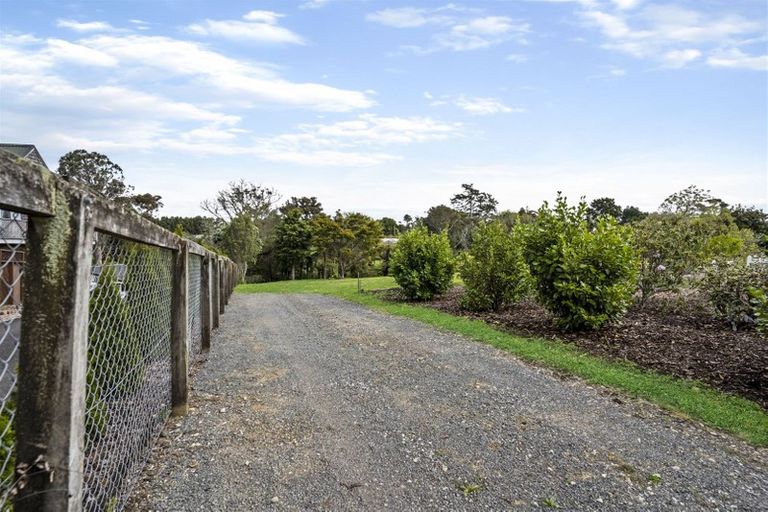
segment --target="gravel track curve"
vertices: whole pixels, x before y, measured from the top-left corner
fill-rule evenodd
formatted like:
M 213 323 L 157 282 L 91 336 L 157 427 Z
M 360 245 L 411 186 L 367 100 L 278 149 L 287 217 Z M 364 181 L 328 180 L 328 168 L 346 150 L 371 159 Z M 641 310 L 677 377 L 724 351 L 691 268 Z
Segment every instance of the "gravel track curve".
M 211 352 L 192 377 L 191 412 L 184 418 L 171 418 L 152 455 L 130 502 L 129 510 L 525 510 L 532 509 L 591 510 L 768 510 L 768 452 L 673 416 L 654 407 L 521 362 L 500 350 L 403 318 L 388 316 L 336 298 L 314 295 L 235 294 L 214 338 Z

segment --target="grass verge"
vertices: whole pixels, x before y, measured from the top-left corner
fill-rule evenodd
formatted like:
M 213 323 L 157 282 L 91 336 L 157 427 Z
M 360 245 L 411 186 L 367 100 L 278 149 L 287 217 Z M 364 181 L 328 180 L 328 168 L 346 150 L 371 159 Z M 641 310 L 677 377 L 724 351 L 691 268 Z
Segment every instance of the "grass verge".
M 236 290 L 243 293 L 315 293 L 336 296 L 387 313 L 410 318 L 493 346 L 514 354 L 523 360 L 582 378 L 587 382 L 619 390 L 630 395 L 644 399 L 676 413 L 733 434 L 757 446 L 768 446 L 768 415 L 755 402 L 718 391 L 704 384 L 644 370 L 632 365 L 615 362 L 594 356 L 567 344 L 549 340 L 521 337 L 496 329 L 481 321 L 452 315 L 424 306 L 384 301 L 370 294 L 357 294 L 358 281 L 354 279 L 339 280 L 303 280 L 241 285 Z M 362 287 L 366 290 L 390 288 L 396 286 L 393 279 L 388 277 L 361 278 Z

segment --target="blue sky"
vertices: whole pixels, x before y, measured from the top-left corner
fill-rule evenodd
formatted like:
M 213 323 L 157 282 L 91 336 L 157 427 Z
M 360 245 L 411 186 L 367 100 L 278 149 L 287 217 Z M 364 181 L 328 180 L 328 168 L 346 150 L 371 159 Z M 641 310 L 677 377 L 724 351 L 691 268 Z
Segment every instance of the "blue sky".
M 768 8 L 763 0 L 719 1 L 579 0 L 469 2 L 301 0 L 297 2 L 117 1 L 0 1 L 0 140 L 36 144 L 52 168 L 64 152 L 79 148 L 102 152 L 122 166 L 137 191 L 163 195 L 165 214 L 200 214 L 198 204 L 234 179 L 243 178 L 277 188 L 283 196 L 315 195 L 329 210 L 361 211 L 376 216 L 421 215 L 431 205 L 445 203 L 466 182 L 495 195 L 502 208 L 536 207 L 562 189 L 570 198 L 612 196 L 619 202 L 653 210 L 668 195 L 691 184 L 707 188 L 728 202 L 768 206 Z

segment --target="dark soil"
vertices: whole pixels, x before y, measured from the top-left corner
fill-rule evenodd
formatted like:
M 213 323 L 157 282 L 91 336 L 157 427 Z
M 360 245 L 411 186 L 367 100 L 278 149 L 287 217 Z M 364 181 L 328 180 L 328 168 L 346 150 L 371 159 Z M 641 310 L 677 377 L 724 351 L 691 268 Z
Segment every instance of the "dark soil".
M 755 401 L 768 411 L 768 339 L 751 328 L 733 332 L 730 326 L 714 316 L 707 307 L 694 297 L 687 297 L 684 301 L 677 297 L 659 297 L 642 307 L 636 306 L 630 309 L 620 322 L 597 331 L 572 333 L 564 332 L 557 327 L 551 314 L 533 300 L 526 300 L 499 312 L 470 312 L 461 309 L 459 302 L 463 291 L 461 287 L 455 287 L 446 294 L 423 304 L 448 313 L 479 319 L 515 334 L 560 340 L 577 345 L 593 354 L 616 360 L 629 361 L 641 367 L 684 378 L 703 381 L 720 390 L 742 396 Z M 381 292 L 383 298 L 391 300 L 404 300 L 396 289 Z

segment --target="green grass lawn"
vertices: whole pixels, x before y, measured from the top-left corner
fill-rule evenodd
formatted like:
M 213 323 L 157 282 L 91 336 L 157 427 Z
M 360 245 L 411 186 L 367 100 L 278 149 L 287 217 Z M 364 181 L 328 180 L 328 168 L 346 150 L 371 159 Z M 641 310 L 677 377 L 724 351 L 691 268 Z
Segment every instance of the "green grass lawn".
M 694 419 L 736 435 L 758 446 L 768 446 L 768 415 L 754 402 L 718 391 L 704 384 L 680 379 L 640 369 L 632 365 L 609 361 L 589 354 L 570 345 L 549 340 L 519 337 L 496 329 L 481 321 L 456 316 L 419 305 L 386 302 L 370 294 L 357 294 L 358 279 L 338 280 L 306 280 L 240 285 L 235 291 L 243 293 L 316 293 L 340 297 L 386 313 L 411 318 L 442 329 L 453 332 L 507 351 L 526 361 L 579 377 L 588 382 L 619 390 L 632 396 L 643 398 L 677 414 Z M 391 277 L 361 278 L 362 289 L 369 290 L 391 288 L 397 286 Z

